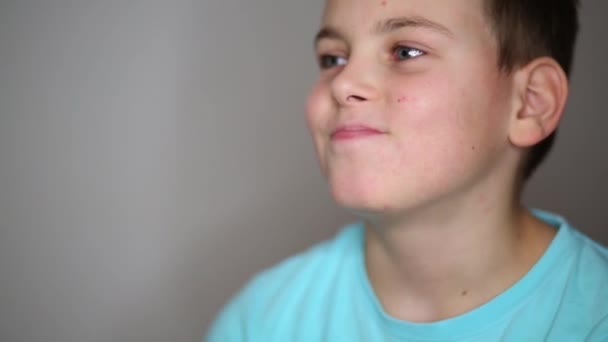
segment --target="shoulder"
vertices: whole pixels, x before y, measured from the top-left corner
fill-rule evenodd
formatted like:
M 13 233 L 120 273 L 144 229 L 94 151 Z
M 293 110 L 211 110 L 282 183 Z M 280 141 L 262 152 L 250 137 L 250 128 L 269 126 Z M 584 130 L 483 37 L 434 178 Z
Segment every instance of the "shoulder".
M 577 283 L 587 290 L 596 289 L 603 291 L 596 295 L 603 295 L 608 301 L 608 249 L 586 235 L 570 224 L 566 219 L 561 216 L 544 212 L 539 215 L 544 215 L 546 220 L 559 229 L 558 236 L 562 237 L 560 242 L 571 261 L 571 267 L 569 268 L 571 275 L 571 280 Z
M 270 296 L 277 296 L 279 292 L 296 291 L 301 287 L 307 287 L 311 282 L 315 282 L 341 265 L 347 260 L 351 260 L 360 250 L 363 228 L 362 224 L 353 224 L 343 227 L 335 237 L 315 245 L 303 252 L 290 257 L 272 267 L 257 274 L 244 289 L 245 294 L 254 293 L 256 298 L 264 298 Z
M 587 270 L 595 269 L 600 275 L 604 275 L 608 281 L 608 248 L 593 240 L 573 226 L 563 217 L 549 212 L 538 210 L 534 210 L 534 214 L 547 223 L 557 228 L 558 232 L 559 244 L 578 262 L 575 265 L 578 269 Z
M 574 228 L 571 228 L 570 234 L 574 248 L 569 283 L 570 293 L 580 298 L 577 300 L 570 296 L 571 301 L 575 302 L 579 302 L 584 305 L 585 311 L 590 313 L 594 320 L 608 316 L 608 306 L 603 303 L 608 303 L 608 249 Z
M 264 322 L 275 321 L 286 315 L 295 308 L 302 309 L 300 303 L 314 301 L 313 296 L 322 296 L 323 291 L 319 289 L 325 281 L 335 275 L 338 268 L 346 262 L 351 262 L 355 258 L 361 242 L 363 233 L 363 224 L 355 223 L 342 228 L 334 238 L 321 242 L 298 254 L 290 257 L 254 276 L 230 301 L 222 310 L 211 327 L 208 338 L 209 341 L 243 340 L 246 336 L 251 337 L 260 329 Z M 316 291 L 310 291 L 313 287 Z
M 596 341 L 596 336 L 604 336 L 608 330 L 608 306 L 603 303 L 608 303 L 608 248 L 603 246 L 569 224 L 564 218 L 554 215 L 554 219 L 560 221 L 559 227 L 563 245 L 569 247 L 563 251 L 566 256 L 558 266 L 558 272 L 564 276 L 566 280 L 561 302 L 560 311 L 561 317 L 559 321 L 561 326 L 571 331 L 579 331 L 586 334 L 592 331 L 591 335 L 585 336 L 593 336 L 592 341 Z
M 576 266 L 582 278 L 587 279 L 597 284 L 601 284 L 608 287 L 608 248 L 595 241 L 580 231 L 572 227 L 567 227 L 570 231 L 570 236 L 573 243 L 575 253 Z

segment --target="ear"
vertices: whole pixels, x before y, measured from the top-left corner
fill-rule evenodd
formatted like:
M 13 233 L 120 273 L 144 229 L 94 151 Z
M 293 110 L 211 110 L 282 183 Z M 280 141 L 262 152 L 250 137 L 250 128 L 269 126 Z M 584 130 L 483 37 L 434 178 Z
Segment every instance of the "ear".
M 568 95 L 568 79 L 560 65 L 553 58 L 543 57 L 534 60 L 516 72 L 515 78 L 516 82 L 516 98 L 518 105 L 511 124 L 509 138 L 513 145 L 524 148 L 532 146 L 540 142 L 556 130 L 562 116 Z

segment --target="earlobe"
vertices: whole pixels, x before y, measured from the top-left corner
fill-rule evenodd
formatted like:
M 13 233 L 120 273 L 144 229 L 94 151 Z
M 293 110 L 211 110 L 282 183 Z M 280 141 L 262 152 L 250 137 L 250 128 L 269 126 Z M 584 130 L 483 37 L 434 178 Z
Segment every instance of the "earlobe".
M 540 142 L 556 130 L 563 113 L 568 93 L 568 79 L 560 65 L 554 59 L 543 57 L 534 60 L 516 72 L 516 94 L 519 105 L 513 117 L 509 138 L 513 145 L 524 148 L 532 146 Z

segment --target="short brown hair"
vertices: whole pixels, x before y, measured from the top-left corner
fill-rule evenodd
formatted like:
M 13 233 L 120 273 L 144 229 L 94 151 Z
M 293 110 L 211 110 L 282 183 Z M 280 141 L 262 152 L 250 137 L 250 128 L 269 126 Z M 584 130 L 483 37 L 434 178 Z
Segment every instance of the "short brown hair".
M 568 76 L 570 76 L 574 54 L 574 49 L 579 28 L 578 9 L 580 5 L 578 0 L 484 0 L 487 14 L 490 19 L 490 23 L 498 42 L 498 61 L 499 67 L 509 73 L 515 68 L 526 64 L 539 57 L 547 56 L 556 60 Z M 556 131 L 541 142 L 531 148 L 522 169 L 524 179 L 528 179 L 549 152 L 555 139 Z

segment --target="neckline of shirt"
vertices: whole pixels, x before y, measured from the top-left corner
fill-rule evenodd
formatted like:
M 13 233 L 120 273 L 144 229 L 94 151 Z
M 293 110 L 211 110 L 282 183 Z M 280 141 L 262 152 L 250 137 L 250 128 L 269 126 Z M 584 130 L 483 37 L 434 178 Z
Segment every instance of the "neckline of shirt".
M 426 341 L 461 338 L 478 334 L 500 322 L 507 317 L 513 311 L 518 309 L 548 279 L 547 275 L 560 266 L 572 253 L 571 228 L 566 220 L 562 217 L 552 213 L 536 209 L 531 209 L 532 214 L 555 228 L 557 233 L 550 245 L 533 267 L 518 281 L 504 292 L 488 302 L 464 314 L 443 320 L 429 323 L 416 323 L 396 319 L 385 312 L 371 285 L 365 268 L 364 253 L 364 225 L 361 221 L 355 225 L 356 239 L 356 267 L 362 290 L 368 298 L 368 302 L 376 314 L 379 321 L 390 334 L 400 338 L 414 338 Z M 504 308 L 510 308 L 506 312 Z

